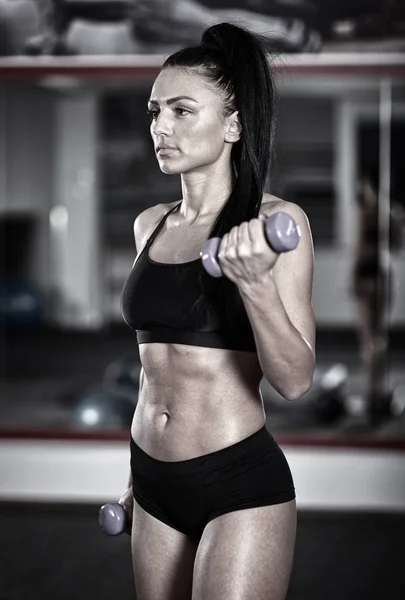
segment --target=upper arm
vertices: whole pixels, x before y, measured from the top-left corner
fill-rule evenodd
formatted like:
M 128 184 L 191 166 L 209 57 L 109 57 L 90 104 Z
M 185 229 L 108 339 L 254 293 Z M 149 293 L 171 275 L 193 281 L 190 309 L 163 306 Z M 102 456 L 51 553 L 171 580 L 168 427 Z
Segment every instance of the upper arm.
M 312 236 L 309 222 L 306 214 L 296 203 L 282 201 L 277 206 L 276 210 L 285 212 L 291 216 L 299 227 L 301 235 L 298 245 L 294 250 L 280 254 L 272 270 L 277 289 L 287 314 L 291 322 L 311 348 L 315 358 L 315 341 L 316 335 L 315 322 L 312 298 L 314 266 L 314 253 Z M 263 205 L 264 214 L 270 214 Z

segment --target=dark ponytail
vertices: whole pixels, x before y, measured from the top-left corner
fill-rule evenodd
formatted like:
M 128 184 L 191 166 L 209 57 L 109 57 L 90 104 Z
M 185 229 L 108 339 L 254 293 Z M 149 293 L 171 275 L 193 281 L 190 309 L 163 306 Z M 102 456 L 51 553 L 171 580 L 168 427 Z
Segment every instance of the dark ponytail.
M 275 114 L 275 86 L 271 75 L 267 52 L 269 51 L 267 38 L 253 33 L 242 27 L 228 23 L 220 23 L 207 28 L 203 33 L 200 45 L 182 49 L 168 57 L 161 68 L 173 67 L 194 70 L 216 86 L 223 99 L 224 116 L 228 116 L 237 110 L 242 129 L 241 138 L 232 145 L 231 160 L 236 177 L 236 183 L 226 203 L 219 214 L 208 237 L 222 237 L 235 226 L 258 217 L 264 191 L 270 167 L 274 136 Z M 200 283 L 203 293 L 194 304 L 191 311 L 201 309 L 205 298 L 209 307 L 217 310 L 230 328 L 237 324 L 239 310 L 243 306 L 237 286 L 225 277 L 218 279 L 211 277 L 201 268 Z

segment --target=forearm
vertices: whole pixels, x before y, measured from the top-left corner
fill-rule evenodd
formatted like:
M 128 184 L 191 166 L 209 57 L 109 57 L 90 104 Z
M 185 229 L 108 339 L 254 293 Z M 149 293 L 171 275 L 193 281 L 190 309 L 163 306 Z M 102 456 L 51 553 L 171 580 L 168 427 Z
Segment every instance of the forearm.
M 277 286 L 271 275 L 266 280 L 247 286 L 238 286 L 247 313 L 253 330 L 259 360 L 264 376 L 275 389 L 288 400 L 298 399 L 311 387 L 315 363 L 314 353 L 310 346 L 294 326 L 288 316 L 277 290 Z

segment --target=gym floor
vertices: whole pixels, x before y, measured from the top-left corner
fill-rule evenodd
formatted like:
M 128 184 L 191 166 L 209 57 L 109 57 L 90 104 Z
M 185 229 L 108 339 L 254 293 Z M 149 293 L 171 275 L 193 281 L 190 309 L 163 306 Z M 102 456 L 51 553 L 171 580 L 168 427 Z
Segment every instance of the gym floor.
M 72 600 L 78 598 L 105 600 L 115 598 L 132 600 L 136 598 L 131 565 L 129 536 L 106 537 L 98 526 L 99 504 L 10 503 L 0 500 L 0 524 L 3 550 L 0 565 L 0 600 Z M 402 563 L 405 517 L 403 513 L 299 511 L 294 565 L 287 600 L 401 600 L 405 595 L 405 585 Z M 72 403 L 78 390 L 100 380 L 107 365 L 119 357 L 138 354 L 135 337 L 127 328 L 116 327 L 97 333 L 41 331 L 3 336 L 1 344 L 0 402 L 1 408 L 0 433 L 28 430 L 65 430 L 74 427 L 71 420 Z M 350 435 L 399 444 L 405 440 L 405 415 L 401 414 L 378 425 L 370 426 L 354 411 L 334 422 L 322 422 L 315 418 L 304 399 L 293 407 L 291 403 L 281 402 L 269 385 L 263 385 L 262 390 L 271 431 L 312 436 L 326 435 L 335 441 Z M 360 394 L 363 377 L 357 351 L 355 332 L 344 330 L 317 330 L 317 369 L 324 371 L 338 362 L 348 367 L 348 392 L 354 397 Z M 390 381 L 396 385 L 404 385 L 405 348 L 402 331 L 393 331 L 390 337 L 389 355 Z

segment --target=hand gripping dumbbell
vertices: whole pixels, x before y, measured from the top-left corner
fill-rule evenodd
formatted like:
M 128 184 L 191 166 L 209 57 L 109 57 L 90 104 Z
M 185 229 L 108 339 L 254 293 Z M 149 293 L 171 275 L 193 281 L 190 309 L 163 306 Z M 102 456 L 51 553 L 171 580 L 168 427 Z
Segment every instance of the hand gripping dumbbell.
M 128 526 L 128 515 L 124 506 L 118 503 L 114 503 L 112 504 L 106 504 L 101 507 L 99 513 L 99 524 L 103 532 L 110 536 L 114 536 L 122 534 Z
M 287 252 L 293 250 L 297 247 L 301 233 L 300 229 L 291 216 L 284 212 L 278 212 L 267 217 L 264 223 L 264 230 L 265 238 L 273 250 L 277 253 Z M 200 253 L 203 265 L 208 274 L 219 279 L 223 274 L 217 256 L 221 240 L 218 236 L 210 239 L 206 240 Z

